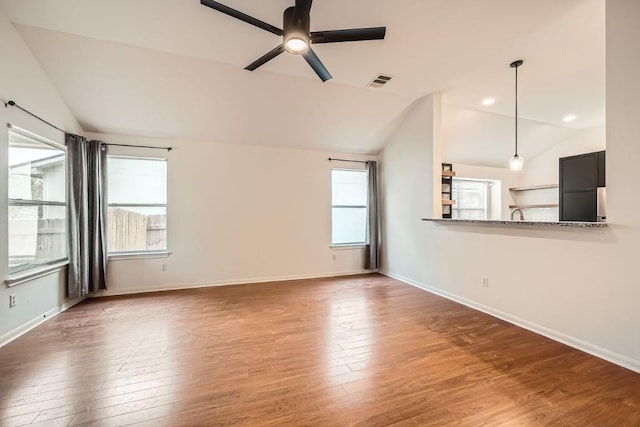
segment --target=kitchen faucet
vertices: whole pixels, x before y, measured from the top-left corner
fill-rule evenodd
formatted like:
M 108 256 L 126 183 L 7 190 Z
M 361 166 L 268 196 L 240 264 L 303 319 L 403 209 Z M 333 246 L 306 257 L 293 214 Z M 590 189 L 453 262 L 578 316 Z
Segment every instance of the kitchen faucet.
M 520 208 L 516 208 L 511 211 L 511 219 L 513 222 L 516 211 L 517 213 L 518 211 L 520 217 L 519 221 L 524 221 L 524 216 L 523 212 Z

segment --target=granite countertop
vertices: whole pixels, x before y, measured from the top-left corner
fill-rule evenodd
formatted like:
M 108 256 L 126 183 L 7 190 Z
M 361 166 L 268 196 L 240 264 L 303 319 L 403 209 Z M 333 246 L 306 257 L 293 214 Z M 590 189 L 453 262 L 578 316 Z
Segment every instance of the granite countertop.
M 518 226 L 564 228 L 581 228 L 600 229 L 608 227 L 606 222 L 572 222 L 568 221 L 558 222 L 526 221 L 494 220 L 471 220 L 427 218 L 422 218 L 423 221 L 433 222 L 437 224 L 448 225 L 466 224 L 512 226 L 518 227 Z

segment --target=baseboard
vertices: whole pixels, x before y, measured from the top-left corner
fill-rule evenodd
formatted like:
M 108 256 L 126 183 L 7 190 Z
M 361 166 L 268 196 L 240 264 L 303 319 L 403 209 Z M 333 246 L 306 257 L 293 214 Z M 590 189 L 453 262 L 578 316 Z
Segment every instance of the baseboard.
M 53 308 L 47 311 L 0 337 L 0 347 L 1 347 L 9 343 L 56 316 L 84 300 L 84 298 L 71 301 L 66 301 L 62 305 Z
M 108 290 L 91 296 L 96 297 L 113 296 L 166 291 L 202 288 L 213 287 L 263 283 L 298 280 L 327 278 L 377 273 L 377 270 L 362 270 L 354 272 L 343 272 L 301 275 L 283 276 L 228 280 L 179 284 L 165 285 L 156 286 L 141 288 L 128 288 Z
M 631 370 L 640 374 L 640 361 L 611 351 L 557 331 L 495 309 L 465 298 L 393 273 L 383 271 L 379 271 L 379 273 L 418 288 L 445 298 L 490 315 L 548 338 L 559 342 L 607 361 Z

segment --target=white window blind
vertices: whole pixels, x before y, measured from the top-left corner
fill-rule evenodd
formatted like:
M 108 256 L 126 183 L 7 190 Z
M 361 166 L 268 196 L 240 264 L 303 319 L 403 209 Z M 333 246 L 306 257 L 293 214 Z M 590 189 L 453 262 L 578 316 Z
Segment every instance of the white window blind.
M 489 187 L 490 181 L 466 179 L 462 178 L 454 178 L 452 188 L 452 197 L 455 203 L 452 208 L 452 218 L 457 219 L 488 219 L 489 194 Z
M 108 253 L 122 253 L 163 251 L 167 249 L 167 163 L 166 159 L 140 158 L 128 157 L 108 156 L 108 214 L 109 222 Z
M 34 268 L 59 262 L 67 259 L 66 188 L 65 148 L 13 127 L 8 133 L 9 142 L 8 156 L 8 265 L 10 274 L 20 273 Z
M 366 243 L 366 236 L 368 187 L 366 170 L 354 170 L 332 169 L 332 245 L 350 245 Z

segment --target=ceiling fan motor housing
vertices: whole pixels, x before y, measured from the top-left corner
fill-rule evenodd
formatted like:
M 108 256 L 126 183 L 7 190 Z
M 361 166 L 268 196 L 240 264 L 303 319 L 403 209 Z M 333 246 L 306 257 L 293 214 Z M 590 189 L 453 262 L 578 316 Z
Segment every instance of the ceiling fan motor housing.
M 295 7 L 286 8 L 283 14 L 283 41 L 285 46 L 287 46 L 287 42 L 292 39 L 298 39 L 304 41 L 308 47 L 310 44 L 310 16 L 308 15 L 301 17 L 296 17 L 295 12 Z M 290 52 L 299 54 L 305 52 Z

